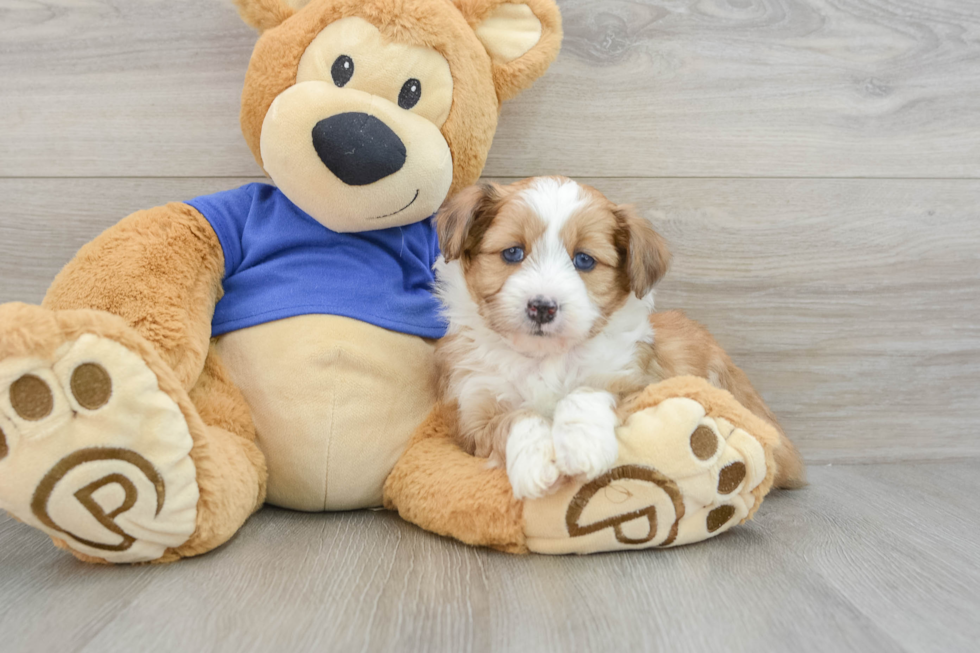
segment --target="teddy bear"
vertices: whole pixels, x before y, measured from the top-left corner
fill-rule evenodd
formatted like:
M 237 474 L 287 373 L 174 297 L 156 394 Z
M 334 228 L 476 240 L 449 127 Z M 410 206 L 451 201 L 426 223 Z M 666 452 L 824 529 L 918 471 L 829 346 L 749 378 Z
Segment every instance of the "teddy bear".
M 501 105 L 543 74 L 560 50 L 561 16 L 553 0 L 235 0 L 242 19 L 261 32 L 245 75 L 240 126 L 252 153 L 274 185 L 257 184 L 134 213 L 84 246 L 56 277 L 40 306 L 9 304 L 0 309 L 0 506 L 84 560 L 118 563 L 168 561 L 205 552 L 226 542 L 263 502 L 310 512 L 381 506 L 384 481 L 435 402 L 433 343 L 446 329 L 430 289 L 438 244 L 431 217 L 447 195 L 476 181 L 488 156 Z
M 253 154 L 273 184 L 256 184 L 137 212 L 85 245 L 57 276 L 39 307 L 17 303 L 0 306 L 0 506 L 84 561 L 104 563 L 168 562 L 204 553 L 226 543 L 264 502 L 307 512 L 385 506 L 428 531 L 512 553 L 575 553 L 674 546 L 714 537 L 751 517 L 780 474 L 781 431 L 702 378 L 676 377 L 650 387 L 627 402 L 617 434 L 621 451 L 613 469 L 595 479 L 566 478 L 551 495 L 528 501 L 515 500 L 505 472 L 465 453 L 454 440 L 454 407 L 438 402 L 434 343 L 446 330 L 431 288 L 439 245 L 431 218 L 445 199 L 480 177 L 502 105 L 544 73 L 561 47 L 561 18 L 554 0 L 235 0 L 243 20 L 261 32 L 248 66 L 241 103 L 241 130 Z

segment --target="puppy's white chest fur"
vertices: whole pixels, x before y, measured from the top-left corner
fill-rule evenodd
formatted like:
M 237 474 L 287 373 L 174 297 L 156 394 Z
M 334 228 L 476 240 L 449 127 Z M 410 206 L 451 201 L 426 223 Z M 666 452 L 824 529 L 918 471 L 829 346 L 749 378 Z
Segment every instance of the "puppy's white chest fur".
M 653 293 L 641 299 L 631 296 L 597 335 L 565 351 L 548 351 L 548 343 L 543 341 L 540 355 L 528 355 L 516 350 L 508 340 L 488 327 L 467 295 L 457 265 L 452 263 L 440 266 L 448 315 L 456 341 L 453 347 L 452 368 L 448 370 L 448 394 L 459 400 L 463 421 L 467 419 L 467 408 L 492 398 L 514 410 L 529 409 L 550 420 L 559 401 L 581 387 L 604 389 L 613 381 L 643 374 L 636 363 L 636 350 L 639 343 L 652 343 L 654 334 L 648 318 L 653 308 Z
M 644 306 L 636 306 L 637 310 L 631 311 L 634 324 L 611 324 L 603 332 L 584 344 L 565 353 L 532 358 L 513 351 L 505 343 L 484 361 L 485 368 L 481 374 L 471 375 L 459 385 L 460 393 L 464 395 L 472 391 L 481 392 L 482 382 L 475 377 L 484 376 L 495 386 L 492 393 L 518 408 L 526 408 L 548 418 L 552 417 L 557 403 L 576 389 L 584 387 L 603 389 L 615 380 L 641 373 L 636 364 L 636 347 L 639 342 L 653 342 L 653 332 L 648 320 L 649 310 Z

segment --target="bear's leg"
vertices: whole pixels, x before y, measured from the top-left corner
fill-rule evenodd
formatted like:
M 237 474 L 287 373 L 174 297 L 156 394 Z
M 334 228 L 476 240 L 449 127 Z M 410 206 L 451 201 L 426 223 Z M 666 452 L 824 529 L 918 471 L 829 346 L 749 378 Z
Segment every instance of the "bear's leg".
M 511 553 L 527 553 L 523 519 L 523 502 L 515 498 L 505 470 L 500 467 L 491 467 L 487 459 L 474 457 L 464 452 L 453 438 L 455 406 L 437 405 L 418 429 L 407 449 L 388 476 L 384 489 L 384 504 L 386 508 L 398 511 L 402 518 L 432 532 L 457 539 L 472 545 L 485 546 Z
M 54 311 L 90 309 L 117 315 L 154 347 L 164 363 L 173 371 L 184 389 L 188 391 L 199 381 L 208 352 L 215 305 L 222 293 L 221 285 L 225 269 L 223 250 L 208 221 L 193 207 L 178 202 L 166 205 L 133 213 L 85 245 L 54 279 L 42 303 L 43 307 Z
M 620 404 L 625 423 L 616 430 L 620 454 L 613 469 L 592 480 L 564 477 L 547 497 L 516 501 L 503 468 L 491 468 L 486 460 L 467 455 L 454 440 L 455 406 L 437 406 L 420 428 L 385 484 L 385 506 L 422 528 L 475 545 L 487 546 L 512 553 L 581 553 L 672 546 L 708 539 L 751 517 L 773 484 L 775 464 L 773 453 L 780 439 L 776 428 L 737 402 L 729 392 L 713 387 L 705 378 L 675 377 L 651 386 Z
M 0 306 L 0 506 L 22 521 L 40 529 L 83 560 L 118 563 L 172 560 L 208 550 L 227 540 L 261 502 L 265 480 L 261 457 L 242 425 L 233 387 L 225 385 L 217 359 L 209 362 L 194 391 L 200 412 L 158 350 L 117 316 L 92 310 L 58 311 L 18 304 Z
M 200 493 L 197 528 L 192 538 L 173 553 L 178 557 L 187 557 L 204 553 L 221 545 L 234 535 L 250 515 L 260 508 L 265 500 L 268 475 L 265 458 L 257 446 L 255 430 L 248 406 L 240 390 L 232 383 L 212 344 L 207 356 L 202 376 L 188 395 L 206 426 L 206 435 L 190 454 L 197 468 Z

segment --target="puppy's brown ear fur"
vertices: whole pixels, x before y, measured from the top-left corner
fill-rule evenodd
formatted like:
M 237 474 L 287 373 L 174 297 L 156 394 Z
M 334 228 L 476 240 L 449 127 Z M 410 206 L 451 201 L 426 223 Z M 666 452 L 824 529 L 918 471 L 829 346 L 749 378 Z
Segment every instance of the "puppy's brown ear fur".
M 468 187 L 446 200 L 440 209 L 435 220 L 442 253 L 446 261 L 451 261 L 461 257 L 476 244 L 492 220 L 500 194 L 497 184 L 485 183 Z
M 631 288 L 638 298 L 645 296 L 666 273 L 669 265 L 671 255 L 665 240 L 646 219 L 636 213 L 634 207 L 626 205 L 615 206 L 614 212 L 625 236 L 626 268 Z

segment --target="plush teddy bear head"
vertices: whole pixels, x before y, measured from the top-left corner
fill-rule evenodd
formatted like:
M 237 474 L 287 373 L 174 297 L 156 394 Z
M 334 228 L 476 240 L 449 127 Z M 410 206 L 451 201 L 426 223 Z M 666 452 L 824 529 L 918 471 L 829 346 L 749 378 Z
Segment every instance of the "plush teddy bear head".
M 328 228 L 343 233 L 403 226 L 430 217 L 451 192 L 478 179 L 491 145 L 501 102 L 512 97 L 542 74 L 557 55 L 561 39 L 560 13 L 552 0 L 235 0 L 243 20 L 262 32 L 251 59 L 242 96 L 241 124 L 246 139 L 259 164 L 290 200 Z

